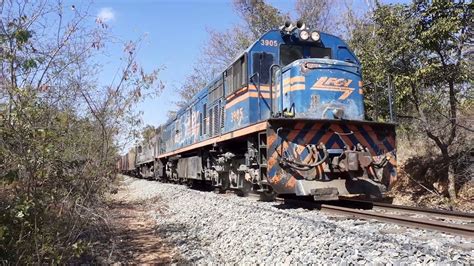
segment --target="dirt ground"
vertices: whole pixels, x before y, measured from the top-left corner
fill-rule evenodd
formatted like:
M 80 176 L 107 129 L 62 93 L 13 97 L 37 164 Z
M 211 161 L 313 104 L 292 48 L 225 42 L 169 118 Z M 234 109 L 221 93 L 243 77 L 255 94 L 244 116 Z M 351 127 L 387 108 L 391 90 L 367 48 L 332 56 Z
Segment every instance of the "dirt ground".
M 176 263 L 181 261 L 177 253 L 172 246 L 162 240 L 156 232 L 156 226 L 149 212 L 151 210 L 159 212 L 164 207 L 159 197 L 155 197 L 143 198 L 139 191 L 132 191 L 123 180 L 116 194 L 111 194 L 108 206 L 108 221 L 109 231 L 101 242 L 99 240 L 94 248 L 94 261 L 100 264 L 150 264 L 163 264 Z

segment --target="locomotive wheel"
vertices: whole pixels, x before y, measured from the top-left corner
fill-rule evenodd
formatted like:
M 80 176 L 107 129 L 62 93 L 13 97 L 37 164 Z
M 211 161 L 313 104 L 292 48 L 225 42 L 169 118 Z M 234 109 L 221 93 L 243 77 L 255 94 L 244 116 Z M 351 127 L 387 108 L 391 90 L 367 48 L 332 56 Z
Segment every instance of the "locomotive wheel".
M 219 178 L 221 178 L 221 183 L 222 185 L 218 187 L 218 193 L 223 194 L 229 189 L 230 185 L 229 179 L 228 176 L 223 175 Z
M 267 202 L 271 202 L 275 200 L 276 198 L 276 193 L 270 188 L 267 189 L 269 190 L 266 190 L 260 193 L 260 201 Z
M 193 181 L 192 179 L 188 179 L 186 183 L 187 187 L 192 188 L 193 188 L 193 184 L 194 186 Z
M 244 197 L 248 196 L 252 188 L 252 183 L 249 182 L 245 180 L 243 182 L 243 188 L 238 190 L 237 191 L 237 196 Z

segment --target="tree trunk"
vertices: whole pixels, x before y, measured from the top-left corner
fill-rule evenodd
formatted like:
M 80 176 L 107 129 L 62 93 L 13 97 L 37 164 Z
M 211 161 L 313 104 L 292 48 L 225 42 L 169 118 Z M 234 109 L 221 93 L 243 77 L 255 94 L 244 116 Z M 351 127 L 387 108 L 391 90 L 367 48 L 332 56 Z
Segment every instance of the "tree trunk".
M 449 162 L 448 171 L 448 190 L 449 196 L 451 200 L 452 201 L 456 200 L 456 196 L 455 183 L 456 183 L 455 172 L 453 162 Z
M 448 183 L 448 191 L 449 197 L 451 201 L 452 202 L 456 200 L 455 179 L 455 173 L 454 164 L 453 162 L 450 158 L 447 146 L 442 146 L 444 147 L 441 147 L 440 146 L 444 161 L 448 164 L 448 177 L 447 175 Z

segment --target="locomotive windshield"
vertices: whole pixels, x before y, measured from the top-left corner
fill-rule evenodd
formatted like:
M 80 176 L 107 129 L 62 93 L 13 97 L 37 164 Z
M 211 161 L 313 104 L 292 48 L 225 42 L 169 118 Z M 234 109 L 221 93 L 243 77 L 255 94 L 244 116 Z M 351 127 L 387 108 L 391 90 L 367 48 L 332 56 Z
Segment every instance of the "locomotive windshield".
M 310 46 L 294 45 L 284 44 L 280 46 L 280 65 L 284 66 L 289 64 L 296 60 L 306 58 L 326 58 L 331 59 L 331 49 L 329 48 L 318 47 Z

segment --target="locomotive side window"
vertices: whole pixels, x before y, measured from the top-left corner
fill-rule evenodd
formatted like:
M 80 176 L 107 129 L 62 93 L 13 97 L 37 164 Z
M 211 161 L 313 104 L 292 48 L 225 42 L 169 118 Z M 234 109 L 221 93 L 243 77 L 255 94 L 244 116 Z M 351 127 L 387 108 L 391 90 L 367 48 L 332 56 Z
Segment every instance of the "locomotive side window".
M 189 110 L 189 126 L 191 129 L 192 125 L 192 106 Z
M 205 103 L 203 106 L 203 118 L 202 122 L 203 126 L 203 134 L 206 135 L 206 129 L 207 113 L 207 106 Z
M 270 53 L 266 53 L 265 52 L 261 53 L 255 53 L 252 55 L 253 63 L 253 69 L 254 73 L 259 73 L 260 83 L 261 84 L 269 84 L 269 70 L 271 66 L 274 62 L 274 55 Z M 259 80 L 255 80 L 256 83 Z
M 296 60 L 306 58 L 324 58 L 331 59 L 331 48 L 317 47 L 304 46 L 296 45 L 280 45 L 280 65 L 287 65 L 291 63 Z
M 214 102 L 223 96 L 223 83 L 222 79 L 220 79 L 212 85 L 209 90 L 210 90 L 209 97 L 209 103 L 213 103 Z
M 233 76 L 232 67 L 229 68 L 229 69 L 224 72 L 225 80 L 225 94 L 226 96 L 230 95 L 233 91 Z
M 212 136 L 213 128 L 213 123 L 214 117 L 213 110 L 211 107 L 209 110 L 209 124 L 208 122 L 209 126 L 208 135 L 211 136 Z
M 199 129 L 199 136 L 202 136 L 203 134 L 203 117 L 202 113 L 199 113 L 199 122 L 200 120 Z
M 310 57 L 313 58 L 325 58 L 330 59 L 331 57 L 331 48 L 315 47 L 310 47 Z
M 240 59 L 235 62 L 232 68 L 233 68 L 233 91 L 236 91 L 240 89 L 244 86 L 245 86 L 246 67 L 246 63 L 245 56 L 242 56 Z
M 280 65 L 284 66 L 289 64 L 296 60 L 301 59 L 302 59 L 304 55 L 302 46 L 294 45 L 281 45 L 280 48 Z
M 247 65 L 245 55 L 240 58 L 228 69 L 224 72 L 225 84 L 225 95 L 227 96 L 240 89 L 246 85 Z
M 241 83 L 242 77 L 241 72 L 242 74 L 242 64 L 239 63 L 240 60 L 238 60 L 233 66 L 232 68 L 233 72 L 233 87 L 232 91 L 235 91 L 239 89 Z

